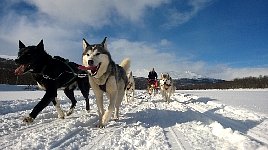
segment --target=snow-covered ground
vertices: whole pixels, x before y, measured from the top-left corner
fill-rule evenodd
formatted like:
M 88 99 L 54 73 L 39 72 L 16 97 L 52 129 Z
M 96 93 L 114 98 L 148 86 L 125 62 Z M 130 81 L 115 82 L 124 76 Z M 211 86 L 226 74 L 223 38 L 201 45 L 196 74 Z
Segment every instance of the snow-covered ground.
M 41 112 L 32 124 L 26 124 L 22 123 L 22 117 L 28 114 L 37 103 L 43 95 L 45 91 L 17 91 L 11 90 L 0 91 L 0 149 L 59 149 L 80 149 L 84 150 L 95 149 L 109 149 L 126 150 L 133 149 L 153 150 L 184 149 L 188 150 L 197 149 L 239 149 L 243 150 L 268 149 L 268 115 L 267 111 L 268 101 L 268 90 L 215 90 L 193 91 L 177 91 L 172 98 L 172 102 L 168 103 L 164 102 L 159 94 L 150 98 L 145 91 L 136 91 L 135 100 L 129 103 L 123 102 L 121 109 L 121 117 L 119 121 L 110 121 L 106 128 L 100 129 L 95 127 L 98 120 L 94 95 L 91 90 L 90 97 L 91 110 L 89 113 L 85 111 L 85 103 L 79 91 L 75 91 L 76 98 L 78 99 L 78 103 L 74 113 L 64 119 L 58 119 L 55 108 L 51 105 Z M 68 110 L 71 102 L 64 96 L 63 91 L 59 91 L 58 98 L 61 99 L 61 105 L 64 110 Z M 260 102 L 262 106 L 258 105 Z

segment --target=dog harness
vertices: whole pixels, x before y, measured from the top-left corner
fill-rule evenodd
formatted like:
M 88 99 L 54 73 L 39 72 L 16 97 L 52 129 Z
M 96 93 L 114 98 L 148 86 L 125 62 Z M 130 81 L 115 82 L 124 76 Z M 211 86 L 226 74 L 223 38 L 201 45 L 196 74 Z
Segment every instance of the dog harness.
M 172 84 L 164 84 L 165 90 L 167 90 L 171 85 Z
M 108 71 L 103 75 L 107 76 L 105 83 L 101 85 L 99 85 L 99 87 L 102 91 L 106 92 L 106 85 L 108 80 L 110 76 L 115 76 L 115 79 L 117 83 L 120 79 L 123 79 L 125 83 L 124 91 L 126 89 L 127 83 L 128 82 L 127 79 L 126 75 L 124 75 L 124 72 L 122 67 L 118 65 L 116 64 L 112 61 L 109 65 L 108 67 Z M 108 72 L 111 71 L 110 73 Z M 120 67 L 120 69 L 118 68 Z
M 126 89 L 129 90 L 132 86 L 133 84 L 129 82 L 128 81 Z
M 69 62 L 69 60 L 67 59 L 65 59 L 59 56 L 55 56 L 51 59 L 53 59 L 65 64 L 69 69 L 71 71 L 66 71 L 66 70 L 62 72 L 55 77 L 50 76 L 52 75 L 47 75 L 45 72 L 45 71 L 48 67 L 48 65 L 43 65 L 45 66 L 41 69 L 40 73 L 37 73 L 30 70 L 29 71 L 33 73 L 43 75 L 41 76 L 45 79 L 54 80 L 58 80 L 62 74 L 63 75 L 65 73 L 73 74 L 73 77 L 64 84 L 62 85 L 63 87 L 74 81 L 76 77 L 82 78 L 87 76 L 87 73 L 79 74 L 74 71 L 72 67 L 68 64 Z

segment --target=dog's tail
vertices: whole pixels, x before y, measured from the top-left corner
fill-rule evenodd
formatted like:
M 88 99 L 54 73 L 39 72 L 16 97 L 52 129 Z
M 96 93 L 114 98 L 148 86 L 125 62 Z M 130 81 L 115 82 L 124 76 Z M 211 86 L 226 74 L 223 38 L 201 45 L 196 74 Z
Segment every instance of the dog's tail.
M 122 66 L 123 68 L 127 73 L 130 67 L 130 59 L 129 58 L 125 58 L 120 64 L 121 68 Z

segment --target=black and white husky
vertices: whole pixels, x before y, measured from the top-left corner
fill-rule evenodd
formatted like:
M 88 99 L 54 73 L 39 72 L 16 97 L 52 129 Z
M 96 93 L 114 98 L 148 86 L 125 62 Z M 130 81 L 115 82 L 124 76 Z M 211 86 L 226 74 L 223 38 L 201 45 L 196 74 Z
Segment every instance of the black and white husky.
M 99 122 L 98 127 L 103 127 L 107 124 L 111 117 L 114 110 L 115 110 L 114 117 L 115 121 L 119 119 L 119 108 L 121 104 L 128 81 L 126 73 L 130 66 L 130 61 L 128 58 L 123 60 L 120 65 L 116 64 L 112 59 L 107 47 L 106 40 L 106 36 L 102 43 L 98 44 L 90 44 L 83 38 L 83 52 L 82 57 L 83 65 L 80 69 L 87 70 L 89 77 L 89 81 L 94 93 L 96 97 L 96 101 L 98 108 L 99 118 Z M 103 102 L 103 96 L 105 92 L 110 101 L 108 108 L 105 112 Z
M 77 84 L 86 100 L 86 109 L 89 110 L 89 101 L 88 97 L 89 93 L 89 85 L 87 76 L 79 77 L 79 74 L 87 75 L 86 72 L 82 72 L 78 68 L 79 65 L 73 62 L 69 62 L 68 60 L 58 56 L 53 57 L 47 53 L 44 49 L 43 40 L 36 46 L 26 46 L 19 40 L 19 48 L 18 57 L 15 61 L 19 66 L 15 71 L 15 75 L 21 75 L 27 72 L 31 73 L 38 84 L 41 87 L 46 90 L 45 94 L 39 103 L 35 106 L 30 114 L 23 119 L 23 121 L 28 123 L 32 122 L 43 109 L 52 101 L 58 113 L 58 118 L 64 118 L 64 114 L 57 100 L 57 89 L 64 88 L 64 92 L 69 99 L 71 100 L 72 104 L 67 114 L 68 116 L 72 113 L 77 102 L 74 96 L 74 90 Z
M 132 74 L 132 71 L 130 71 L 127 75 L 128 81 L 127 86 L 125 92 L 125 98 L 126 102 L 129 102 L 130 100 L 132 101 L 134 100 L 135 88 L 135 83 L 134 78 Z
M 170 98 L 173 93 L 174 95 L 174 93 L 176 89 L 176 87 L 174 86 L 172 78 L 170 77 L 168 73 L 164 74 L 166 73 L 161 73 L 160 86 L 161 93 L 164 100 L 164 101 L 169 102 L 170 102 Z

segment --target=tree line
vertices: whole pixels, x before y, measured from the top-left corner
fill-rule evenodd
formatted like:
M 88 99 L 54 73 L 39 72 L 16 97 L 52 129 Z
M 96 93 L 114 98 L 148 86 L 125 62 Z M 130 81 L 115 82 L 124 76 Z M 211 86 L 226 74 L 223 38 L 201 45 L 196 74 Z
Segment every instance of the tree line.
M 229 81 L 225 81 L 223 80 L 219 82 L 206 82 L 208 83 L 202 82 L 204 83 L 186 84 L 187 85 L 176 84 L 176 88 L 182 90 L 193 90 L 214 89 L 230 89 L 249 88 L 253 89 L 262 88 L 268 88 L 268 76 L 260 76 L 258 77 L 253 77 L 237 78 L 233 80 Z M 180 78 L 176 81 L 179 82 Z
M 233 80 L 229 81 L 224 80 L 207 78 L 189 79 L 184 78 L 180 79 L 175 79 L 173 80 L 177 90 L 196 90 L 215 89 L 232 89 L 247 88 L 251 88 L 255 89 L 260 88 L 268 88 L 268 76 L 261 76 L 257 77 L 253 77 L 237 78 Z M 148 79 L 139 77 L 140 78 L 134 78 L 135 80 L 136 88 L 139 89 L 146 89 L 147 85 L 147 80 Z
M 253 77 L 237 78 L 233 80 L 229 81 L 218 79 L 204 78 L 192 79 L 184 78 L 178 79 L 174 79 L 174 83 L 176 87 L 176 89 L 181 90 L 207 89 L 227 89 L 248 88 L 268 88 L 268 76 L 261 76 L 257 77 Z M 36 85 L 36 83 L 30 73 L 27 73 L 21 76 L 16 76 L 14 73 L 15 69 L 19 66 L 13 61 L 15 60 L 0 58 L 0 84 L 21 85 Z M 143 90 L 147 88 L 147 78 L 141 77 L 134 77 L 135 82 L 136 86 L 136 89 Z

